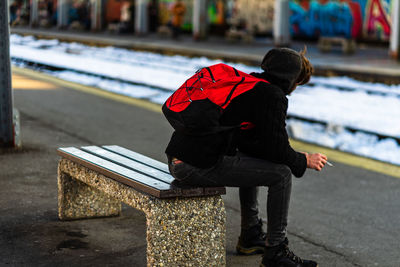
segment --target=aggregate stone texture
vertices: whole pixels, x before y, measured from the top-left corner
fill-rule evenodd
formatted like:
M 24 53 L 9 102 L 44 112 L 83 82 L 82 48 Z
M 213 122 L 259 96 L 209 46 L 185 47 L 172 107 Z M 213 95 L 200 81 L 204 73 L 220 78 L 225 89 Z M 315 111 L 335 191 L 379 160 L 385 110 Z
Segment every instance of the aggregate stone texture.
M 58 177 L 59 203 L 59 219 L 77 219 L 93 217 L 112 216 L 120 214 L 121 210 L 120 202 L 123 202 L 145 213 L 147 225 L 147 266 L 225 266 L 226 262 L 225 243 L 225 229 L 226 215 L 223 200 L 220 196 L 160 199 L 137 191 L 131 187 L 116 181 L 67 159 L 61 159 L 59 163 Z
M 63 172 L 59 172 L 58 179 L 58 200 L 59 218 L 62 220 L 69 220 L 89 218 L 112 216 L 118 216 L 121 211 L 121 202 L 114 198 L 113 198 L 99 190 L 71 177 L 70 175 Z

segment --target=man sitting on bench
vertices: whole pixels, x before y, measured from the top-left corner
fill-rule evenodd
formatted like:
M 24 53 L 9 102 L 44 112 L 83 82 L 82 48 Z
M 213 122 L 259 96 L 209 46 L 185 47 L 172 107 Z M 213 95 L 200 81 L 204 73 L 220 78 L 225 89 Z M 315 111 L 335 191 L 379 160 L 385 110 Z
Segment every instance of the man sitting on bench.
M 237 96 L 232 96 L 239 83 L 232 89 L 228 97 L 233 98 L 224 110 L 219 121 L 223 130 L 205 133 L 175 130 L 166 149 L 169 160 L 170 171 L 179 186 L 226 186 L 239 187 L 241 210 L 241 232 L 236 250 L 242 254 L 264 253 L 261 266 L 313 266 L 318 264 L 311 260 L 302 260 L 289 250 L 286 234 L 287 220 L 291 189 L 292 174 L 298 177 L 302 177 L 307 167 L 320 171 L 327 162 L 327 156 L 318 153 L 312 154 L 297 152 L 290 146 L 285 126 L 285 121 L 288 105 L 287 95 L 294 91 L 297 85 L 303 85 L 309 81 L 313 69 L 305 55 L 305 51 L 299 52 L 285 48 L 271 49 L 265 56 L 261 65 L 264 72 L 250 74 L 254 77 L 260 79 L 253 88 Z M 267 204 L 268 226 L 266 235 L 262 229 L 262 223 L 258 215 L 257 198 L 257 186 L 265 186 L 269 187 Z M 189 95 L 194 86 L 186 88 L 190 102 L 195 102 L 195 94 Z M 206 67 L 210 73 L 208 80 L 215 82 L 219 80 Z M 163 108 L 164 113 L 171 123 L 165 108 L 170 107 L 168 100 Z M 196 110 L 202 114 L 206 110 Z M 199 79 L 208 74 L 204 72 Z M 246 76 L 243 80 L 253 78 Z M 245 121 L 248 126 L 243 126 Z

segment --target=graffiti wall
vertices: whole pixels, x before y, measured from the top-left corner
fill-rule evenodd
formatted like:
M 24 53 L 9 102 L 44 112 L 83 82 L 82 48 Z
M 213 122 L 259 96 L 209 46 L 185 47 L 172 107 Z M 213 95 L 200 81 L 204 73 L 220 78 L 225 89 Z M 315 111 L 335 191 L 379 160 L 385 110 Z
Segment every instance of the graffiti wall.
M 290 2 L 290 8 L 292 12 L 290 19 L 292 28 L 291 29 L 293 35 L 310 37 L 325 36 L 341 36 L 366 39 L 383 40 L 388 40 L 390 35 L 390 20 L 391 0 L 355 0 L 333 1 L 323 1 L 295 0 Z
M 273 24 L 274 2 L 276 0 L 234 0 L 232 6 L 231 4 L 233 10 L 231 12 L 235 20 L 243 21 L 246 25 L 247 29 L 254 31 L 258 33 L 267 33 L 272 31 Z
M 365 39 L 380 40 L 388 40 L 390 35 L 391 21 L 390 15 L 391 10 L 392 0 L 289 0 L 292 14 L 290 18 L 291 26 L 291 31 L 294 36 L 300 36 L 313 38 L 320 36 L 342 36 Z M 234 2 L 233 7 L 233 16 L 237 19 L 245 21 L 247 28 L 254 30 L 259 33 L 268 33 L 272 32 L 272 28 L 274 7 L 274 0 L 227 0 Z
M 158 3 L 158 15 L 159 23 L 162 25 L 166 25 L 170 23 L 171 23 L 172 15 L 171 11 L 173 6 L 176 1 L 174 0 L 159 0 Z M 184 23 L 182 27 L 185 29 L 190 29 L 192 24 L 193 0 L 184 0 L 182 1 L 185 6 L 186 10 L 184 16 Z

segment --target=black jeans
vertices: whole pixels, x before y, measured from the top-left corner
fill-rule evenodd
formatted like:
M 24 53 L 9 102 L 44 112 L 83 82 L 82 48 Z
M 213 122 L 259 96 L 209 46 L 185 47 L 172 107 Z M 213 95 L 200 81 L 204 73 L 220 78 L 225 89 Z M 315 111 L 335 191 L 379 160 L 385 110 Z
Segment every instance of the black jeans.
M 290 169 L 285 165 L 272 163 L 268 161 L 247 156 L 243 154 L 235 156 L 225 156 L 213 167 L 204 169 L 195 167 L 186 163 L 179 163 L 175 164 L 170 161 L 169 166 L 170 172 L 176 179 L 175 183 L 179 186 L 222 186 L 239 187 L 239 194 L 241 206 L 241 225 L 243 229 L 249 228 L 258 222 L 258 186 L 268 186 L 267 210 L 268 222 L 267 227 L 267 243 L 271 246 L 280 244 L 286 236 L 287 221 L 291 190 L 291 185 L 292 177 Z

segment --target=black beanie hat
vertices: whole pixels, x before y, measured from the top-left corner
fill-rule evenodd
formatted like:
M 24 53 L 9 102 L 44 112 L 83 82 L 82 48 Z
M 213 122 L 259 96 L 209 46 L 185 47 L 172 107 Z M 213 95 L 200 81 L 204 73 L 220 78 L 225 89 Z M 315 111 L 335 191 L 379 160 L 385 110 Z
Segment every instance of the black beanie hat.
M 290 93 L 290 92 L 299 76 L 301 72 L 302 64 L 302 60 L 300 54 L 294 50 L 287 48 L 275 48 L 270 50 L 269 50 L 262 60 L 261 67 L 269 77 L 273 78 L 277 82 L 282 86 L 282 88 L 286 94 Z

